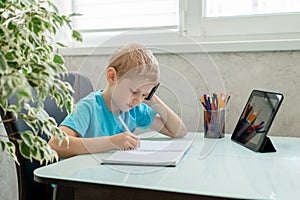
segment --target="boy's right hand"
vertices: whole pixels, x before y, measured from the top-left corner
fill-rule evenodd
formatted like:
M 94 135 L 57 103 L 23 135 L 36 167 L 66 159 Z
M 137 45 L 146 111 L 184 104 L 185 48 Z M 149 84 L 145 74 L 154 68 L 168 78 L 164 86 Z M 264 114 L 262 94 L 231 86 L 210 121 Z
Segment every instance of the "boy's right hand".
M 124 150 L 128 150 L 138 148 L 136 147 L 140 146 L 140 139 L 135 135 L 131 133 L 127 132 L 123 132 L 109 137 L 110 142 L 111 142 L 115 149 Z

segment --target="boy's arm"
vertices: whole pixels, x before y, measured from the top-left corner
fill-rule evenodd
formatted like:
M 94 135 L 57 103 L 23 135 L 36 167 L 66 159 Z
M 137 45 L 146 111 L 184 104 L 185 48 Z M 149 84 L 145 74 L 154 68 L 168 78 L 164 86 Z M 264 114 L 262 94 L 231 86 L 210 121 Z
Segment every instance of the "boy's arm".
M 125 132 L 123 133 L 117 134 L 113 136 L 105 136 L 93 138 L 79 138 L 77 132 L 70 128 L 66 126 L 61 126 L 60 129 L 66 133 L 69 137 L 69 145 L 67 145 L 66 139 L 63 139 L 62 143 L 59 147 L 58 142 L 58 137 L 55 135 L 50 139 L 49 144 L 58 154 L 60 158 L 66 158 L 81 154 L 96 153 L 103 152 L 114 149 L 133 149 L 140 145 L 140 141 L 139 141 L 138 137 L 133 134 Z
M 187 133 L 187 129 L 185 125 L 176 113 L 165 104 L 160 98 L 155 95 L 148 101 L 144 101 L 147 105 L 151 106 L 158 114 L 151 125 L 150 128 L 155 130 L 166 135 L 173 137 L 184 137 Z

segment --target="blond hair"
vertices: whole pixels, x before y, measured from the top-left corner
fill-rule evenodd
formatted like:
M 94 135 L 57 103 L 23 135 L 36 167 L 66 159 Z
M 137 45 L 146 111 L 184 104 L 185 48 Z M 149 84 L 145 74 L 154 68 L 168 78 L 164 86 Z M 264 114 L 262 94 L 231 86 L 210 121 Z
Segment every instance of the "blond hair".
M 136 76 L 145 78 L 152 82 L 158 82 L 160 73 L 159 72 L 159 66 L 158 62 L 150 50 L 142 45 L 137 43 L 132 43 L 121 47 L 114 51 L 109 60 L 108 67 L 113 67 L 116 71 L 119 78 L 123 77 L 126 73 L 126 78 L 136 77 Z

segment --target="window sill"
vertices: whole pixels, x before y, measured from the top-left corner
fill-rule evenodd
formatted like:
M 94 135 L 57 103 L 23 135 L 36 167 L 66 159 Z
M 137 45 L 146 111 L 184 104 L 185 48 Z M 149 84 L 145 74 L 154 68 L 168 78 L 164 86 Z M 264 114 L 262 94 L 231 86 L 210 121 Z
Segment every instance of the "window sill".
M 300 39 L 285 39 L 280 40 L 260 40 L 236 41 L 214 42 L 176 43 L 169 43 L 153 45 L 145 43 L 144 44 L 151 49 L 154 53 L 158 54 L 179 53 L 211 53 L 234 52 L 244 52 L 267 51 L 289 51 L 300 50 Z M 64 56 L 76 56 L 99 55 L 109 55 L 119 46 L 111 45 L 112 46 L 86 47 L 60 48 L 59 53 Z

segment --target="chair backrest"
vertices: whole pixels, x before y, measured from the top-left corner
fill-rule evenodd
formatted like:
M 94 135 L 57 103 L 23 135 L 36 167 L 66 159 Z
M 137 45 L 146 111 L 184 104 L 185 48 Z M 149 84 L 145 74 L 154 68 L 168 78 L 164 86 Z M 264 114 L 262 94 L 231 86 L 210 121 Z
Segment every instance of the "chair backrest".
M 93 91 L 93 87 L 88 77 L 85 76 L 76 72 L 69 72 L 69 73 L 62 77 L 61 76 L 61 80 L 70 83 L 74 91 L 72 95 L 75 101 L 75 103 L 81 99 L 82 98 L 86 96 L 91 92 Z M 50 116 L 56 119 L 57 124 L 60 124 L 66 116 L 67 114 L 66 109 L 61 110 L 57 108 L 57 106 L 54 100 L 49 97 L 47 97 L 44 102 L 45 109 L 49 115 Z
M 19 188 L 19 199 L 22 200 L 48 199 L 52 199 L 53 187 L 49 184 L 44 184 L 35 182 L 33 178 L 33 171 L 42 165 L 37 161 L 30 162 L 30 160 L 23 158 L 19 153 L 17 148 L 17 156 L 21 166 L 16 165 L 17 169 L 18 182 Z M 66 75 L 61 77 L 62 80 L 69 82 L 75 91 L 72 95 L 76 102 L 91 92 L 93 92 L 93 86 L 88 78 L 78 73 L 74 72 L 70 72 Z M 54 99 L 47 97 L 44 102 L 44 107 L 48 114 L 56 120 L 57 124 L 60 124 L 67 114 L 66 109 L 60 110 L 56 104 Z M 30 129 L 22 119 L 17 119 L 19 120 L 4 123 L 5 128 L 8 135 L 12 133 L 20 132 L 25 131 Z M 2 119 L 8 119 L 13 117 L 11 113 L 6 113 L 5 116 L 3 112 L 0 108 L 0 112 Z M 14 97 L 9 100 L 10 105 L 16 102 L 16 98 Z M 43 133 L 43 135 L 39 133 L 39 135 L 47 141 L 49 140 Z M 35 106 L 34 103 L 30 105 Z

